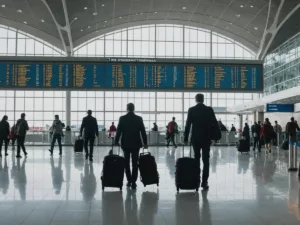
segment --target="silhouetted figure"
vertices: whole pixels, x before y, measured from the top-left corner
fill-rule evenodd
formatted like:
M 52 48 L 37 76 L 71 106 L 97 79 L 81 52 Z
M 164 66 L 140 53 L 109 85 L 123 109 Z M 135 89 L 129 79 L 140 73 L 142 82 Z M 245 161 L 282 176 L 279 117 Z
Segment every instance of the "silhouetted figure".
M 27 121 L 25 119 L 26 115 L 27 114 L 23 113 L 21 114 L 21 118 L 17 121 L 16 126 L 17 145 L 17 158 L 21 158 L 20 152 L 21 148 L 22 148 L 24 155 L 27 156 L 28 152 L 27 154 L 25 146 L 25 140 L 26 134 L 29 129 Z
M 131 186 L 133 190 L 136 189 L 136 183 L 138 175 L 138 162 L 139 152 L 141 147 L 148 148 L 147 143 L 147 137 L 142 117 L 135 115 L 134 112 L 135 108 L 133 103 L 129 103 L 127 106 L 127 114 L 120 117 L 117 129 L 115 140 L 115 144 L 119 146 L 119 141 L 121 137 L 121 146 L 124 152 L 126 163 L 126 168 L 125 166 L 127 181 L 128 181 L 127 186 Z M 132 174 L 130 167 L 130 157 L 131 155 L 132 167 Z
M 15 188 L 19 189 L 20 196 L 21 200 L 26 200 L 26 191 L 27 179 L 25 167 L 26 163 L 26 157 L 23 161 L 21 166 L 20 162 L 22 160 L 19 158 L 17 158 L 17 166 L 12 168 L 15 169 L 14 174 L 14 182 Z
M 54 119 L 53 123 L 51 127 L 52 127 L 53 133 L 50 151 L 51 156 L 53 155 L 53 151 L 56 140 L 57 141 L 59 146 L 59 155 L 62 156 L 62 142 L 61 144 L 63 133 L 63 128 L 66 126 L 59 120 L 59 116 L 57 115 L 55 115 L 55 121 Z
M 158 127 L 156 123 L 153 123 L 153 126 L 152 131 L 157 132 L 158 131 Z
M 176 149 L 177 147 L 177 146 L 175 142 L 175 136 L 178 132 L 178 126 L 176 122 L 175 121 L 175 117 L 173 117 L 171 122 L 169 122 L 168 126 L 168 130 L 169 138 L 167 140 L 167 146 L 168 148 L 171 141 L 172 141 L 173 144 Z
M 9 187 L 9 175 L 8 171 L 7 158 L 5 158 L 4 163 L 4 167 L 2 164 L 2 160 L 0 160 L 0 191 L 2 188 L 2 194 L 5 195 L 6 195 Z
M 95 138 L 96 136 L 98 137 L 99 135 L 97 119 L 92 116 L 92 110 L 88 110 L 87 113 L 88 115 L 85 117 L 83 119 L 80 131 L 80 135 L 81 137 L 84 129 L 84 146 L 87 160 L 89 156 L 90 161 L 93 161 L 93 151 Z M 88 146 L 89 144 L 90 151 L 88 151 Z
M 0 159 L 2 156 L 2 146 L 4 142 L 5 148 L 5 156 L 8 156 L 7 150 L 8 150 L 9 139 L 10 127 L 9 123 L 7 122 L 8 118 L 5 114 L 0 122 Z

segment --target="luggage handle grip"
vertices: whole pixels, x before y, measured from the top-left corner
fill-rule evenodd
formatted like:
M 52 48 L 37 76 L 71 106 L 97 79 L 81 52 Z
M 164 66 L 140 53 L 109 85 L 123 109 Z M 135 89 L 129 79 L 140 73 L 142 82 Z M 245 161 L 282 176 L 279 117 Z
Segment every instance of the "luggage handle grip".
M 189 155 L 191 159 L 192 157 L 192 143 L 190 143 L 190 148 Z M 184 144 L 182 148 L 183 156 L 184 158 L 184 146 L 185 148 Z

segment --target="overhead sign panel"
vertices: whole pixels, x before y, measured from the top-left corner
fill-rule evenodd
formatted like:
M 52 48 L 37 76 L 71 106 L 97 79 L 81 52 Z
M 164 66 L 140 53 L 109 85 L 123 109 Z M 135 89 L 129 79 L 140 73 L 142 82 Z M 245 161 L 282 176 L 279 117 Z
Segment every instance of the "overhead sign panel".
M 294 112 L 294 104 L 267 104 L 266 111 L 269 112 Z
M 263 85 L 262 79 L 263 73 L 262 64 L 252 64 L 203 63 L 165 62 L 158 62 L 155 60 L 134 61 L 124 59 L 123 61 L 109 60 L 104 61 L 76 62 L 69 61 L 51 62 L 24 62 L 20 61 L 6 62 L 0 62 L 0 88 L 46 88 L 103 89 L 124 89 L 133 90 L 137 89 L 160 90 L 200 90 L 233 91 L 263 91 Z

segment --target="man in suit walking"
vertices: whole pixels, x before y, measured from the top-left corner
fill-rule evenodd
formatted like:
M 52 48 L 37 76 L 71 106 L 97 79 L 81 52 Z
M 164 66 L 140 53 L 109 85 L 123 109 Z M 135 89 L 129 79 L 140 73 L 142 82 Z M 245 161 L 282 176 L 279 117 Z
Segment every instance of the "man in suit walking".
M 88 115 L 85 117 L 83 119 L 80 131 L 80 136 L 82 136 L 83 129 L 84 131 L 84 147 L 86 154 L 86 158 L 87 160 L 89 156 L 90 161 L 93 161 L 93 150 L 95 138 L 96 135 L 98 137 L 99 134 L 97 120 L 92 115 L 92 110 L 88 110 L 87 113 Z M 90 147 L 90 154 L 88 151 L 88 143 Z
M 120 117 L 117 129 L 115 140 L 115 145 L 119 145 L 119 140 L 121 136 L 121 146 L 124 152 L 126 163 L 126 168 L 125 166 L 127 181 L 128 181 L 127 186 L 131 186 L 132 189 L 136 189 L 136 182 L 138 175 L 138 163 L 139 151 L 141 147 L 147 148 L 147 138 L 145 129 L 142 117 L 138 116 L 134 114 L 135 107 L 133 103 L 129 103 L 127 106 L 127 114 Z M 130 167 L 130 155 L 132 162 L 132 174 Z M 142 136 L 142 141 L 141 139 Z
M 197 94 L 195 98 L 197 105 L 189 109 L 186 123 L 184 139 L 185 144 L 187 145 L 191 126 L 192 126 L 191 137 L 191 143 L 193 146 L 195 157 L 200 168 L 201 149 L 202 150 L 203 172 L 202 178 L 202 182 L 201 187 L 204 189 L 208 189 L 209 168 L 210 150 L 213 129 L 219 129 L 218 124 L 213 109 L 203 104 L 204 100 L 204 94 Z

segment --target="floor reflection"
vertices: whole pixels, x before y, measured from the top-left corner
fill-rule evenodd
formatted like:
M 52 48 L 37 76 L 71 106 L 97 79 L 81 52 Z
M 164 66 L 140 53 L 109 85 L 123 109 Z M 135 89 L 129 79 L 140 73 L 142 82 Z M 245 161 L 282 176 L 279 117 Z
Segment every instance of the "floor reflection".
M 83 197 L 83 199 L 85 202 L 89 202 L 93 200 L 95 195 L 97 186 L 96 177 L 94 173 L 94 170 L 93 163 L 88 163 L 87 160 L 84 166 L 84 173 L 81 173 L 81 182 L 80 186 Z
M 4 165 L 2 165 L 2 160 L 0 160 L 0 192 L 1 190 L 3 195 L 5 195 L 7 192 L 9 188 L 9 173 L 8 169 L 7 158 L 5 157 L 4 161 Z

